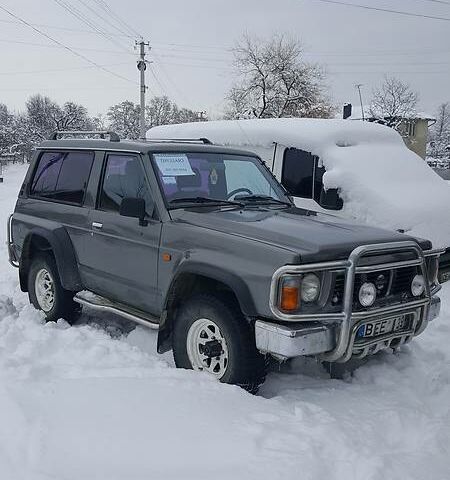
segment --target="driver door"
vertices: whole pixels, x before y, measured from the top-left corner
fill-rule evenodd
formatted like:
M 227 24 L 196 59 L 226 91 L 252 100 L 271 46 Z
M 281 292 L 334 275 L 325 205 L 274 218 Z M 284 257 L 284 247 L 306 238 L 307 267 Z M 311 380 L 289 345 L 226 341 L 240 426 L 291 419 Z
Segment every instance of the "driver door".
M 91 230 L 86 250 L 88 270 L 86 283 L 89 289 L 110 299 L 127 304 L 148 312 L 156 312 L 157 286 L 157 267 L 161 222 L 149 215 L 145 226 L 139 226 L 139 219 L 121 216 L 119 212 L 122 199 L 128 197 L 145 199 L 147 208 L 154 205 L 149 184 L 139 155 L 132 154 L 110 153 L 105 155 L 101 184 L 98 192 L 96 206 L 90 213 L 90 226 Z

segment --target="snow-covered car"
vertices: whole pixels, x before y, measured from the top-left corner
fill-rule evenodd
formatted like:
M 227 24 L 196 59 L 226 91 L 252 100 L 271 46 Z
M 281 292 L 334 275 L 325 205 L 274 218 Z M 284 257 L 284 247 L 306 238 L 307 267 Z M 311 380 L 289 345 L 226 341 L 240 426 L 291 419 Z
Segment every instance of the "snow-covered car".
M 448 249 L 440 260 L 441 281 L 450 274 L 450 187 L 421 158 L 406 147 L 401 137 L 395 130 L 379 124 L 359 121 L 328 119 L 294 119 L 290 118 L 218 121 L 191 123 L 154 127 L 147 132 L 148 139 L 189 138 L 207 137 L 214 144 L 248 149 L 258 154 L 294 199 L 295 204 L 299 207 L 349 218 L 388 229 L 401 231 L 431 240 L 434 246 Z
M 440 310 L 437 276 L 439 250 L 433 250 L 429 241 L 298 208 L 256 154 L 198 142 L 123 142 L 113 132 L 96 132 L 111 139 L 54 139 L 41 143 L 32 160 L 8 224 L 7 239 L 10 263 L 18 268 L 21 289 L 29 294 L 30 302 L 50 320 L 77 318 L 80 305 L 117 314 L 137 323 L 158 330 L 158 352 L 173 350 L 176 366 L 204 371 L 225 382 L 239 384 L 254 392 L 265 377 L 265 355 L 283 359 L 309 355 L 333 364 L 371 355 L 382 349 L 396 349 L 421 333 Z

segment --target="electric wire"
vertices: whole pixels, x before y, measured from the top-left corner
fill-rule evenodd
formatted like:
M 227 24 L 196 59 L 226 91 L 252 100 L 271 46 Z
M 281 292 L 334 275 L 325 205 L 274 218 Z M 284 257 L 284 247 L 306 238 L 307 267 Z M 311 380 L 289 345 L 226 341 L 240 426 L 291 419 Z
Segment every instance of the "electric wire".
M 41 74 L 71 71 L 80 70 L 97 68 L 92 65 L 88 65 L 86 66 L 74 67 L 60 68 L 40 70 L 19 71 L 7 72 L 0 72 L 0 76 L 12 76 L 32 74 Z M 126 63 L 122 62 L 123 63 L 119 63 L 100 65 L 103 67 L 110 67 L 128 65 L 130 64 L 127 61 Z
M 117 47 L 127 52 L 127 49 L 122 45 L 115 40 L 109 35 L 102 32 L 101 28 L 98 27 L 95 22 L 91 20 L 82 12 L 75 7 L 64 0 L 55 0 L 53 1 L 76 18 L 104 37 L 105 39 L 113 44 Z
M 74 55 L 82 59 L 92 65 L 107 73 L 127 82 L 131 83 L 136 84 L 136 82 L 129 79 L 100 65 L 84 55 L 80 53 L 44 32 L 36 27 L 35 27 L 25 20 L 12 12 L 2 5 L 0 5 L 0 10 L 6 13 L 30 28 L 37 33 L 63 48 Z
M 128 30 L 133 36 L 137 36 L 141 38 L 143 38 L 141 34 L 133 27 L 126 22 L 118 15 L 114 12 L 106 1 L 102 0 L 94 0 L 96 4 L 100 6 L 100 7 L 120 24 Z
M 90 11 L 97 17 L 98 17 L 105 23 L 114 29 L 118 31 L 120 35 L 126 36 L 129 35 L 125 31 L 118 27 L 112 22 L 111 22 L 107 16 L 102 15 L 99 13 L 92 7 L 86 2 L 83 0 L 78 0 L 78 2 L 82 4 L 86 9 Z
M 370 10 L 375 11 L 384 12 L 402 15 L 406 16 L 423 18 L 437 20 L 446 21 L 450 21 L 450 17 L 445 17 L 434 15 L 421 14 L 399 10 L 384 8 L 352 3 L 336 0 L 311 0 L 314 1 L 329 4 L 339 5 L 344 6 Z

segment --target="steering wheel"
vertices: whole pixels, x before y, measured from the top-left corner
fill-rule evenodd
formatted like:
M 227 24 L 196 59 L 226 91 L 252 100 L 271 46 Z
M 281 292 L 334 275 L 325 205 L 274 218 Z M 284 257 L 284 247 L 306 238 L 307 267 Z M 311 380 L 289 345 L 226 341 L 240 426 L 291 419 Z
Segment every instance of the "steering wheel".
M 233 197 L 239 193 L 244 192 L 250 194 L 248 195 L 252 195 L 253 193 L 250 189 L 241 187 L 230 192 L 227 196 L 227 200 L 229 200 Z

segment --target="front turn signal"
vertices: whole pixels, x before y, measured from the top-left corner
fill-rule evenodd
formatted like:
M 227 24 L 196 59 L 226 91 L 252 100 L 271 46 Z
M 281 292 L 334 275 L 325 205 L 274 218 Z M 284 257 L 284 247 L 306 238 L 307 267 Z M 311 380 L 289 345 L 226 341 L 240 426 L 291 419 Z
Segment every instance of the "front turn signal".
M 295 277 L 285 277 L 281 280 L 280 299 L 280 307 L 282 311 L 292 312 L 298 310 L 300 306 L 300 285 L 299 278 Z

